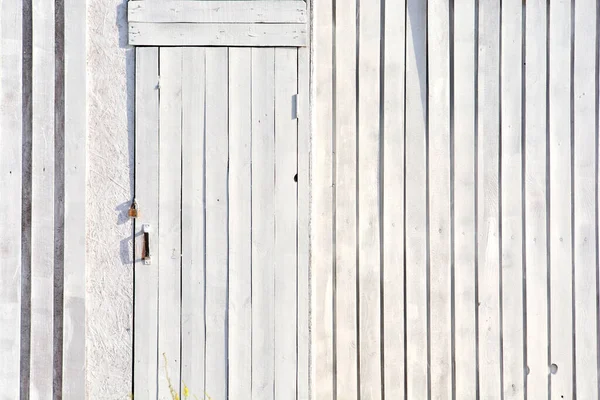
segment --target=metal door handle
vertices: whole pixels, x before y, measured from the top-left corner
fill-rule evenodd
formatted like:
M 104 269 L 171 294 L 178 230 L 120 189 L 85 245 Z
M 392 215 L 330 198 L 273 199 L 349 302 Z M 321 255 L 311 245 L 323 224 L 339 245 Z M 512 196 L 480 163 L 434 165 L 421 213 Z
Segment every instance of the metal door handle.
M 144 262 L 145 265 L 150 265 L 151 263 L 150 240 L 150 236 L 151 228 L 149 224 L 143 224 L 142 226 L 144 242 L 143 240 L 143 247 L 142 258 Z

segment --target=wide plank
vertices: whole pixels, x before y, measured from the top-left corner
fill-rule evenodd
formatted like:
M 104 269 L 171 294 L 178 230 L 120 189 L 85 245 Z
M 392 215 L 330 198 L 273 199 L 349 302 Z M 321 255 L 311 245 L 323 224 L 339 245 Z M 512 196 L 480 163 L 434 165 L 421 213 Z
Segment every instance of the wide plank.
M 128 22 L 166 22 L 221 23 L 286 23 L 301 24 L 307 22 L 307 6 L 305 1 L 292 1 L 286 0 L 272 1 L 195 1 L 197 0 L 160 2 L 154 1 L 134 0 L 128 2 Z
M 306 46 L 308 41 L 308 26 L 301 24 L 250 24 L 246 23 L 230 24 L 208 23 L 204 24 L 184 23 L 158 23 L 130 22 L 129 27 L 129 44 L 135 46 L 147 45 L 152 46 L 241 46 L 264 47 L 282 46 L 299 47 Z
M 22 1 L 0 2 L 0 48 L 2 53 L 0 57 L 0 146 L 2 153 L 0 157 L 0 237 L 2 243 L 0 250 L 0 306 L 2 310 L 0 314 L 0 353 L 0 386 L 4 397 L 14 399 L 19 398 L 20 388 L 21 334 L 21 270 L 22 264 L 21 241 L 22 218 L 21 214 L 22 206 L 21 188 L 23 180 L 22 173 L 22 134 L 23 130 L 22 113 Z

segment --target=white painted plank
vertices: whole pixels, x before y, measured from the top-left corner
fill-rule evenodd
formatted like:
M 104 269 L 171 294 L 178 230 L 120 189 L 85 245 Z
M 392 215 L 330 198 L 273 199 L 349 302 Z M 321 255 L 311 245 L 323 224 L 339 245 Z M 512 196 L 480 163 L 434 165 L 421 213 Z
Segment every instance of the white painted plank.
M 475 156 L 475 88 L 474 84 L 475 70 L 475 1 L 467 2 L 455 2 L 454 9 L 454 181 L 454 214 L 455 224 L 454 228 L 455 298 L 455 390 L 457 399 L 476 399 L 476 324 L 475 313 L 476 309 L 475 254 Z
M 251 49 L 233 48 L 229 50 L 229 138 L 230 168 L 229 201 L 229 330 L 229 398 L 246 398 L 252 391 L 251 371 L 252 363 L 252 222 L 251 181 L 252 130 Z
M 170 384 L 178 393 L 180 378 L 180 326 L 181 275 L 181 124 L 182 48 L 164 48 L 159 50 L 160 89 L 159 100 L 159 222 L 158 230 L 150 233 L 151 253 L 155 242 L 158 246 L 159 273 L 158 346 L 159 365 L 158 376 L 158 399 L 170 398 Z
M 54 2 L 46 0 L 34 0 L 32 4 L 32 65 L 32 163 L 31 258 L 31 300 L 30 385 L 30 399 L 34 400 L 51 398 L 53 394 L 53 348 L 54 262 L 55 233 L 54 210 L 55 134 L 54 130 L 55 100 L 54 80 L 55 76 L 55 18 Z
M 499 214 L 499 121 L 499 57 L 500 53 L 499 42 L 499 23 L 500 11 L 499 4 L 492 2 L 481 2 L 479 6 L 478 89 L 478 106 L 477 146 L 478 154 L 477 208 L 478 212 L 477 221 L 478 241 L 477 245 L 479 328 L 479 395 L 483 398 L 496 398 L 501 394 L 500 322 L 499 263 L 500 259 Z
M 332 119 L 333 107 L 332 53 L 333 45 L 333 27 L 332 0 L 320 0 L 314 4 L 314 79 L 313 84 L 314 104 L 312 117 L 314 121 L 314 140 L 312 144 L 312 166 L 311 177 L 312 187 L 311 234 L 313 282 L 313 298 L 314 316 L 312 321 L 314 334 L 313 349 L 311 361 L 314 367 L 311 371 L 311 379 L 314 385 L 314 398 L 321 400 L 332 400 L 334 396 L 334 388 L 333 361 L 334 357 L 333 336 L 333 220 L 333 169 L 332 139 L 333 131 Z
M 406 174 L 405 237 L 406 247 L 406 337 L 407 399 L 426 399 L 428 395 L 428 379 L 427 282 L 426 265 L 427 261 L 426 224 L 426 119 L 427 96 L 426 78 L 426 25 L 427 13 L 425 1 L 417 0 L 408 0 L 407 6 L 406 93 L 406 145 L 405 152 Z
M 211 398 L 220 399 L 226 398 L 227 384 L 227 295 L 228 271 L 228 121 L 228 48 L 212 48 L 206 50 L 206 130 L 205 134 L 206 196 L 206 294 L 206 370 L 205 391 Z
M 502 246 L 501 250 L 502 280 L 501 284 L 503 289 L 502 302 L 503 328 L 503 389 L 504 399 L 524 399 L 524 388 L 523 271 L 523 251 L 522 154 L 522 38 L 522 2 L 518 0 L 502 2 L 502 34 L 501 103 L 501 170 Z
M 144 210 L 136 221 L 136 230 L 137 234 L 134 279 L 135 298 L 134 303 L 134 338 L 133 390 L 136 397 L 157 398 L 157 382 L 158 360 L 157 356 L 158 338 L 158 248 L 156 239 L 158 230 L 159 175 L 159 96 L 158 83 L 159 61 L 158 48 L 136 48 L 136 81 L 135 118 L 136 185 L 135 190 L 138 206 Z M 154 262 L 150 265 L 144 265 L 140 258 L 143 245 L 142 224 L 149 224 L 155 229 L 151 235 L 150 250 Z
M 293 113 L 292 101 L 297 91 L 297 48 L 276 48 L 275 53 L 275 179 L 274 196 L 275 228 L 274 287 L 275 337 L 274 343 L 275 359 L 274 364 L 275 378 L 274 399 L 295 398 L 296 394 L 296 279 L 297 272 L 296 245 L 297 192 L 294 178 L 297 171 L 297 122 Z
M 204 186 L 205 172 L 204 157 L 205 133 L 204 129 L 205 115 L 205 48 L 184 48 L 183 50 L 182 78 L 182 216 L 181 297 L 181 376 L 182 384 L 188 387 L 193 394 L 202 394 L 204 390 L 204 374 L 205 360 L 204 356 L 205 340 L 204 290 L 205 286 L 205 239 Z
M 87 129 L 86 94 L 86 2 L 69 0 L 64 2 L 64 111 L 65 169 L 64 192 L 64 267 L 63 312 L 63 355 L 62 398 L 66 400 L 75 399 L 79 400 L 85 397 L 86 377 L 85 337 L 86 251 L 85 241 L 86 235 L 86 135 Z
M 336 30 L 345 34 L 336 34 L 335 101 L 335 246 L 335 316 L 336 394 L 338 398 L 349 399 L 358 399 L 358 331 L 357 308 L 358 304 L 357 281 L 357 201 L 357 116 L 356 112 L 357 100 L 357 88 L 355 84 L 357 74 L 356 53 L 356 21 L 357 1 L 345 2 L 344 6 L 336 7 Z
M 546 173 L 547 169 L 546 150 L 547 145 L 546 106 L 546 0 L 527 1 L 526 8 L 526 62 L 525 145 L 525 218 L 526 286 L 527 366 L 529 371 L 526 382 L 527 397 L 547 398 L 549 373 L 548 361 L 547 280 L 548 276 L 547 265 L 547 248 L 546 225 L 547 218 L 546 197 Z
M 0 354 L 0 387 L 5 398 L 19 398 L 20 386 L 21 320 L 21 218 L 22 201 L 21 197 L 22 173 L 22 133 L 23 129 L 22 116 L 22 1 L 0 2 L 0 146 L 2 154 L 0 158 L 0 222 L 0 266 L 0 327 Z
M 309 50 L 301 47 L 298 51 L 298 96 L 297 100 L 298 110 L 298 193 L 298 251 L 297 281 L 298 289 L 297 335 L 298 339 L 297 382 L 297 400 L 310 400 L 311 390 L 309 371 L 311 367 L 309 356 L 311 352 L 311 339 L 309 331 L 310 324 L 311 306 L 310 302 L 312 293 L 310 286 L 312 274 L 310 260 L 310 189 L 310 151 L 311 141 L 309 111 L 310 93 L 309 94 L 310 74 Z
M 360 363 L 359 367 L 360 381 L 360 398 L 381 398 L 381 363 L 380 304 L 381 300 L 380 273 L 380 215 L 379 211 L 380 201 L 380 146 L 379 142 L 380 132 L 380 86 L 379 82 L 380 60 L 380 0 L 360 0 L 359 26 L 359 46 L 360 50 L 358 62 L 359 77 L 358 88 L 358 164 L 358 255 L 359 264 L 358 279 L 360 301 L 359 306 L 359 345 Z
M 129 24 L 129 44 L 137 46 L 145 45 L 158 46 L 252 46 L 256 47 L 275 46 L 288 46 L 297 47 L 306 46 L 308 38 L 308 27 L 304 24 L 249 24 L 245 23 L 235 24 L 229 24 L 209 23 L 205 24 L 183 23 L 155 23 L 133 22 Z
M 597 252 L 597 194 L 596 148 L 598 144 L 595 93 L 597 83 L 596 64 L 597 41 L 593 40 L 599 32 L 597 30 L 596 9 L 598 2 L 591 0 L 586 0 L 575 3 L 574 40 L 574 169 L 574 240 L 573 244 L 574 258 L 575 341 L 575 375 L 576 398 L 598 398 L 597 337 L 597 321 L 598 317 L 597 302 L 598 257 Z
M 305 1 L 210 1 L 199 1 L 193 0 L 183 1 L 153 2 L 142 0 L 128 1 L 128 22 L 183 22 L 206 23 L 307 23 L 307 7 Z
M 550 394 L 552 399 L 570 398 L 573 393 L 573 370 L 572 287 L 573 279 L 572 275 L 571 194 L 571 109 L 570 105 L 571 85 L 571 1 L 559 0 L 551 3 L 550 9 L 549 71 L 549 125 L 550 207 L 549 211 L 550 231 L 549 241 L 550 257 L 550 322 L 551 335 L 550 346 L 550 365 L 554 364 L 559 368 L 550 376 L 551 380 Z
M 275 151 L 274 80 L 275 68 L 274 49 L 252 49 L 252 266 L 252 398 L 269 400 L 274 398 L 274 337 L 275 325 L 274 286 L 275 250 L 274 235 L 275 223 L 274 206 Z
M 430 2 L 428 9 L 428 54 L 429 144 L 428 164 L 429 174 L 429 224 L 430 300 L 429 304 L 431 368 L 431 399 L 447 399 L 452 397 L 452 351 L 451 333 L 452 329 L 451 314 L 451 255 L 450 176 L 450 69 L 449 24 L 450 4 L 448 0 Z
M 404 399 L 404 377 L 405 370 L 404 349 L 405 338 L 404 323 L 404 160 L 405 154 L 404 143 L 405 47 L 406 1 L 385 0 L 385 13 L 384 80 L 383 127 L 383 245 L 383 288 L 383 306 L 384 313 L 383 340 L 383 377 L 384 389 L 383 396 L 388 399 Z

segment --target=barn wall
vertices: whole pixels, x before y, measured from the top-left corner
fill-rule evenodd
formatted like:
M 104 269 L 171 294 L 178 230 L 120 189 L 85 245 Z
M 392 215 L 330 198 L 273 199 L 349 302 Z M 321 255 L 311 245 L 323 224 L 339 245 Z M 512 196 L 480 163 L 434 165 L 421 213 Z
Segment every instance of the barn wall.
M 10 399 L 21 398 L 71 398 L 118 399 L 126 399 L 131 392 L 132 306 L 131 225 L 126 215 L 133 190 L 133 50 L 127 46 L 126 2 L 122 0 L 90 0 L 86 2 L 63 0 L 12 0 L 0 2 L 0 213 L 2 221 L 0 228 L 0 323 L 0 397 Z
M 476 398 L 598 398 L 598 1 L 520 1 L 323 0 L 314 3 L 314 77 L 312 193 L 312 258 L 314 309 L 313 341 L 315 397 L 320 399 Z

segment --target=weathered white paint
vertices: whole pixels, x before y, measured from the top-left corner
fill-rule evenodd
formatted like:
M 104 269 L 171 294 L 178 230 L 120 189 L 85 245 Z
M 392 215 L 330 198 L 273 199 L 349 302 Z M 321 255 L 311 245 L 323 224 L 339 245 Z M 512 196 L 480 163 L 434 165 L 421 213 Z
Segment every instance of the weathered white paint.
M 281 1 L 266 0 L 252 1 L 203 1 L 191 0 L 162 2 L 143 0 L 133 0 L 128 2 L 128 22 L 167 22 L 220 23 L 294 23 L 303 24 L 307 23 L 307 7 L 305 1 L 291 1 L 287 0 Z

